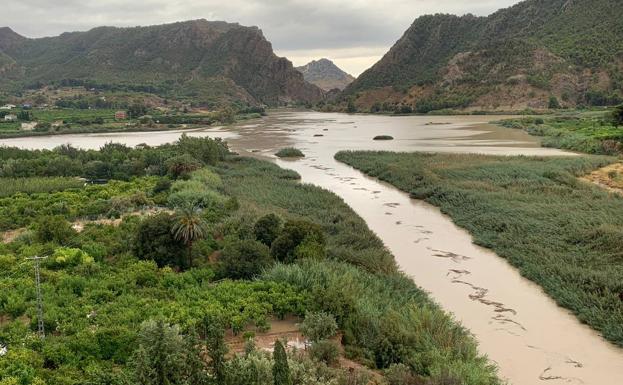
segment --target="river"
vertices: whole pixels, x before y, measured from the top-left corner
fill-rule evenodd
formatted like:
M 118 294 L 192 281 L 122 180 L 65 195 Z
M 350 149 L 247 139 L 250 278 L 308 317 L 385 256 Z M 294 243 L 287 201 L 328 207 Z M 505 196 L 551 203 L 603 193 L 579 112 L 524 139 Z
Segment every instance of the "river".
M 521 131 L 497 127 L 486 122 L 502 117 L 480 116 L 413 116 L 403 117 L 333 114 L 299 111 L 276 111 L 261 120 L 247 122 L 230 127 L 184 131 L 193 136 L 224 137 L 236 152 L 270 158 L 283 167 L 296 170 L 302 177 L 303 182 L 315 184 L 336 193 L 360 215 L 391 251 L 401 269 L 475 335 L 479 343 L 479 349 L 498 365 L 501 377 L 516 385 L 553 384 L 623 385 L 623 350 L 610 344 L 545 295 L 540 287 L 521 276 L 515 268 L 489 250 L 474 245 L 469 234 L 458 227 L 435 207 L 417 200 L 387 184 L 378 181 L 334 160 L 333 155 L 342 149 L 408 151 L 462 152 L 504 155 L 574 155 L 557 150 L 541 148 L 537 140 Z M 81 148 L 97 148 L 110 141 L 135 145 L 141 143 L 153 145 L 174 141 L 181 131 L 162 132 L 71 135 L 0 140 L 0 144 L 31 148 L 52 148 L 60 144 L 69 143 Z M 304 159 L 289 161 L 276 159 L 272 154 L 284 146 L 295 146 L 307 154 Z M 393 135 L 393 141 L 372 141 L 374 135 Z

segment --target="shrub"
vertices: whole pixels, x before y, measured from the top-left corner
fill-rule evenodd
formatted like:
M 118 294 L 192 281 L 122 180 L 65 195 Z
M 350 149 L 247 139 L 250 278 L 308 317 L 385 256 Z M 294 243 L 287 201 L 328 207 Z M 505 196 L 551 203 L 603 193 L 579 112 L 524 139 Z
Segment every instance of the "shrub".
M 391 136 L 389 135 L 378 135 L 373 138 L 373 140 L 378 140 L 376 141 L 383 140 L 392 140 L 395 139 Z
M 270 213 L 262 217 L 255 223 L 254 228 L 254 233 L 257 240 L 261 242 L 270 247 L 273 242 L 278 236 L 281 231 L 282 227 L 282 222 L 280 218 L 274 213 Z
M 281 149 L 275 155 L 280 158 L 294 158 L 305 157 L 304 153 L 300 150 L 295 148 L 289 147 Z
M 320 311 L 322 312 L 307 312 L 305 316 L 304 322 L 300 325 L 300 329 L 303 335 L 313 342 L 316 342 L 330 338 L 336 334 L 338 327 L 334 316 L 328 313 Z
M 168 266 L 185 267 L 184 256 L 185 245 L 180 241 L 176 240 L 172 233 L 172 229 L 175 222 L 174 216 L 164 213 L 145 218 L 138 226 L 136 237 L 134 244 L 136 256 L 140 259 L 155 261 L 159 267 Z
M 220 260 L 221 266 L 221 272 L 222 276 L 234 279 L 250 279 L 262 272 L 266 268 L 272 264 L 273 260 L 270 255 L 268 247 L 262 243 L 252 240 L 240 240 L 236 239 L 228 242 L 222 252 Z
M 176 156 L 169 159 L 164 163 L 169 174 L 169 175 L 175 179 L 182 178 L 187 178 L 191 172 L 195 171 L 201 167 L 201 163 L 187 153 L 182 155 Z
M 613 111 L 611 115 L 611 120 L 612 124 L 616 127 L 623 125 L 623 104 L 618 106 L 613 110 Z
M 39 219 L 35 226 L 35 237 L 37 241 L 43 243 L 50 242 L 54 242 L 58 244 L 66 244 L 77 235 L 77 232 L 73 229 L 71 224 L 61 216 L 46 216 Z
M 386 379 L 389 385 L 416 385 L 419 383 L 414 375 L 407 365 L 403 364 L 392 364 L 384 373 Z
M 312 358 L 318 361 L 324 362 L 328 365 L 333 365 L 337 363 L 339 356 L 339 350 L 338 346 L 334 342 L 326 340 L 321 340 L 323 341 L 314 342 L 309 349 L 309 353 Z
M 308 247 L 314 243 L 320 248 L 324 249 L 325 243 L 325 237 L 322 229 L 318 224 L 302 220 L 297 221 L 287 221 L 283 230 L 279 236 L 273 241 L 271 248 L 271 254 L 281 262 L 293 262 L 297 257 L 297 248 L 305 242 Z

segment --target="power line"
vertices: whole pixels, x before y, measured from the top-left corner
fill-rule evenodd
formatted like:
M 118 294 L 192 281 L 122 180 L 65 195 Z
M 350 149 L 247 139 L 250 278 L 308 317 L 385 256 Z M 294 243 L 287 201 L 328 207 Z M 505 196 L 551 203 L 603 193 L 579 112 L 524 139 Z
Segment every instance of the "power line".
M 41 257 L 36 256 L 26 259 L 35 261 L 35 270 L 36 286 L 38 319 L 38 332 L 41 339 L 45 339 L 45 334 L 43 314 L 43 304 L 40 285 L 40 260 L 48 258 L 47 256 Z

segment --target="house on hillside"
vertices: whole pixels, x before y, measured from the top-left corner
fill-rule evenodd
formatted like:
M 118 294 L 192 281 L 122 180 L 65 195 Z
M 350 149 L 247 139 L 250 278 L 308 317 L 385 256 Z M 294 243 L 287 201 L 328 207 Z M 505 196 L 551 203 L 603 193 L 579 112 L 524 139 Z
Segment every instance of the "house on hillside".
M 35 129 L 37 125 L 37 122 L 25 122 L 21 123 L 21 130 L 24 131 L 31 131 Z
M 4 116 L 4 121 L 10 122 L 17 121 L 17 116 L 13 114 L 9 114 Z
M 16 105 L 11 104 L 7 104 L 2 106 L 1 105 L 0 110 L 10 110 L 17 107 L 16 106 Z
M 115 112 L 115 119 L 118 120 L 123 120 L 127 119 L 127 113 L 124 111 L 119 111 Z

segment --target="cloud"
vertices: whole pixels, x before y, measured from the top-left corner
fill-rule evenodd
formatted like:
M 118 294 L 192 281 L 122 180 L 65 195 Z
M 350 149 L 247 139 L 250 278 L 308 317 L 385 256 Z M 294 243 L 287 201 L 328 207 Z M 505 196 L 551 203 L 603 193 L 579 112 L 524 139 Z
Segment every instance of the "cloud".
M 125 0 L 21 0 L 6 2 L 0 15 L 0 26 L 8 26 L 25 36 L 36 37 L 56 35 L 67 31 L 86 30 L 100 25 L 129 26 L 159 24 L 177 21 L 202 18 L 210 20 L 222 20 L 260 27 L 278 52 L 298 62 L 300 58 L 311 58 L 327 56 L 350 67 L 345 69 L 356 75 L 375 61 L 394 43 L 417 17 L 423 14 L 442 12 L 460 14 L 470 13 L 484 15 L 517 2 L 516 0 L 283 0 L 141 0 L 129 2 Z

